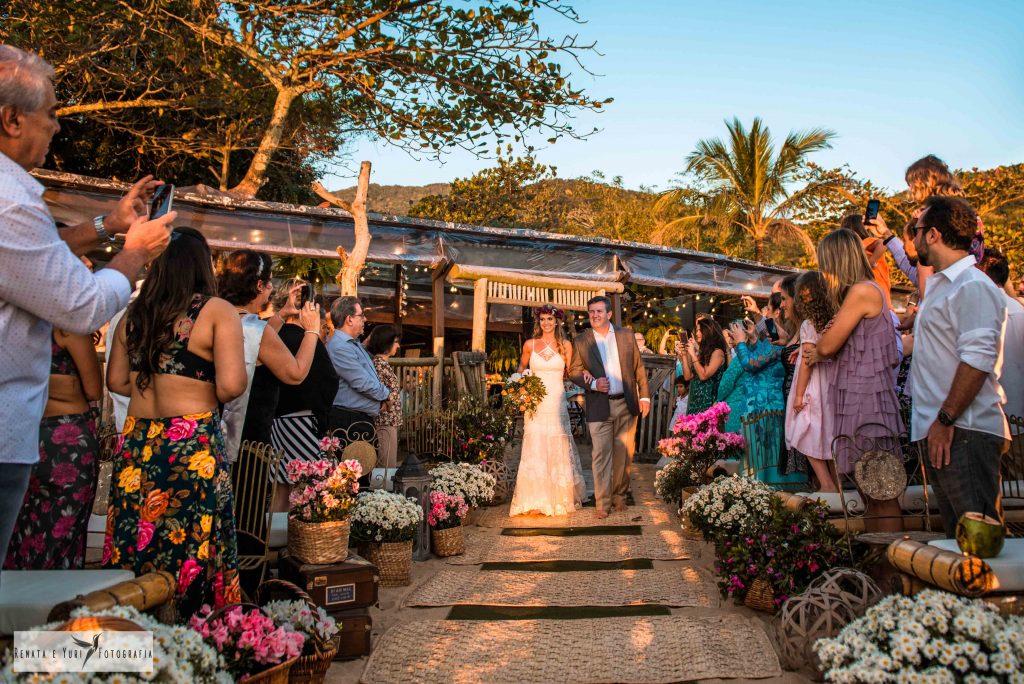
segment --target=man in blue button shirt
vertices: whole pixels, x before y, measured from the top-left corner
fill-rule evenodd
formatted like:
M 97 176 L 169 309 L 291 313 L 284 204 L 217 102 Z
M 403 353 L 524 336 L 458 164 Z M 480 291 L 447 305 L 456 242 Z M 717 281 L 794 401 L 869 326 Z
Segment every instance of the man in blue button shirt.
M 345 296 L 337 299 L 331 307 L 331 317 L 336 330 L 326 346 L 331 359 L 339 378 L 338 388 L 329 417 L 329 424 L 332 431 L 342 428 L 348 433 L 341 435 L 343 444 L 360 438 L 376 443 L 375 419 L 380 410 L 381 403 L 389 397 L 390 391 L 380 380 L 374 367 L 371 357 L 359 341 L 365 326 L 365 315 L 357 297 Z

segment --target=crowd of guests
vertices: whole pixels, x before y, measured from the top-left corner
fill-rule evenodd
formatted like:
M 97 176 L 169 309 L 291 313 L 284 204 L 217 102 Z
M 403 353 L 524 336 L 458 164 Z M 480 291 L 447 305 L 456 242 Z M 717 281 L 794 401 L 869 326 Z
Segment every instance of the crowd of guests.
M 732 408 L 726 429 L 741 433 L 743 418 L 765 411 L 784 411 L 784 439 L 757 447 L 769 456 L 757 476 L 780 486 L 811 477 L 821 493 L 836 493 L 870 445 L 884 444 L 899 452 L 899 441 L 920 445 L 947 534 L 952 534 L 959 516 L 970 511 L 1001 518 L 999 465 L 1012 437 L 1006 416 L 1021 416 L 1024 409 L 1024 307 L 1009 286 L 1009 265 L 1004 255 L 984 245 L 981 222 L 947 165 L 932 155 L 913 163 L 906 172 L 909 195 L 919 204 L 899 237 L 879 217 L 852 214 L 817 244 L 818 270 L 780 278 L 763 310 L 749 296 L 743 299 L 749 315 L 722 328 L 711 316 L 700 316 L 691 336 L 685 336 L 675 346 L 680 394 L 685 396 L 685 412 L 697 413 L 722 400 Z M 869 528 L 888 531 L 901 529 L 899 500 L 877 501 L 864 494 Z M 886 251 L 918 291 L 906 310 L 893 311 Z
M 362 345 L 366 317 L 357 297 L 338 297 L 325 317 L 308 284 L 294 279 L 275 294 L 272 256 L 247 249 L 232 252 L 217 265 L 204 235 L 191 227 L 172 227 L 175 211 L 150 221 L 148 204 L 159 182 L 148 176 L 137 182 L 109 213 L 79 225 L 58 228 L 42 198 L 43 188 L 28 172 L 44 163 L 51 138 L 58 130 L 52 68 L 40 57 L 0 44 L 0 493 L 0 542 L 4 569 L 71 569 L 83 567 L 88 524 L 98 479 L 97 405 L 105 386 L 114 402 L 117 432 L 102 565 L 142 572 L 165 570 L 177 577 L 179 610 L 186 616 L 205 602 L 217 606 L 241 600 L 230 472 L 245 440 L 272 444 L 283 452 L 285 460 L 318 458 L 321 438 L 329 434 L 377 442 L 382 463 L 395 466 L 401 411 L 398 379 L 386 360 L 399 351 L 399 332 L 390 325 L 377 326 Z M 104 269 L 94 273 L 79 256 L 122 240 L 119 249 Z M 96 351 L 104 326 L 107 363 L 104 378 Z M 262 317 L 273 299 L 273 316 Z M 276 479 L 286 480 L 283 462 Z

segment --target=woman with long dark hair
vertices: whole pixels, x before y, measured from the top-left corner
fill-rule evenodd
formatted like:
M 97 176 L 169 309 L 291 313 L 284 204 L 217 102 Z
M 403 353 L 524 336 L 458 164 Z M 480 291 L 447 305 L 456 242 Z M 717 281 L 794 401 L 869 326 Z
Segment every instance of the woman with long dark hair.
M 689 386 L 687 414 L 691 415 L 705 411 L 716 402 L 719 382 L 728 364 L 729 350 L 721 328 L 712 318 L 705 316 L 697 318 L 694 337 L 681 350 L 677 349 L 677 355 L 683 366 L 683 375 Z
M 510 516 L 534 512 L 546 515 L 565 515 L 580 507 L 586 491 L 579 456 L 572 435 L 564 384 L 565 372 L 572 360 L 573 348 L 565 336 L 563 328 L 564 312 L 550 304 L 536 309 L 533 337 L 525 342 L 518 372 L 535 374 L 543 383 L 546 393 L 535 412 L 524 417 L 524 430 L 520 462 L 515 489 L 510 507 Z
M 821 334 L 816 346 L 806 357 L 812 365 L 818 357 L 833 358 L 833 385 L 830 399 L 835 435 L 850 438 L 860 437 L 891 438 L 895 442 L 904 430 L 895 389 L 894 369 L 899 363 L 895 330 L 881 289 L 874 280 L 872 270 L 857 236 L 849 230 L 837 230 L 825 236 L 818 244 L 817 254 L 820 267 L 829 285 L 830 295 L 839 308 L 831 324 Z M 867 503 L 866 525 L 870 531 L 898 531 L 903 527 L 898 500 L 880 502 L 865 496 Z M 839 474 L 849 474 L 862 455 L 854 448 L 841 448 L 834 454 Z M 873 434 L 863 435 L 869 429 Z
M 51 360 L 47 403 L 40 426 L 39 460 L 33 467 L 28 486 L 4 562 L 4 569 L 81 569 L 84 564 L 88 523 L 98 475 L 98 444 L 95 412 L 88 404 L 102 398 L 102 374 L 91 336 L 74 334 L 54 329 L 51 338 Z
M 376 417 L 375 424 L 379 447 L 379 457 L 378 462 L 385 470 L 398 468 L 398 431 L 403 421 L 399 379 L 388 360 L 399 352 L 400 344 L 400 334 L 393 325 L 378 325 L 373 328 L 365 343 L 366 350 L 372 357 L 374 367 L 380 380 L 390 391 L 389 397 L 382 403 L 380 411 Z
M 298 321 L 304 332 L 304 338 L 295 354 L 283 343 L 277 331 L 257 315 L 267 307 L 273 290 L 272 275 L 273 261 L 271 256 L 244 248 L 231 253 L 220 265 L 217 282 L 219 295 L 235 306 L 243 327 L 244 357 L 249 385 L 245 393 L 225 407 L 225 426 L 229 463 L 236 461 L 242 441 L 250 440 L 268 444 L 272 443 L 271 430 L 278 402 L 279 384 L 298 385 L 304 381 L 312 365 L 319 340 L 320 324 L 319 306 L 311 300 L 298 313 Z M 265 369 L 257 374 L 260 366 Z
M 129 569 L 139 574 L 156 570 L 167 571 L 176 577 L 179 613 L 188 616 L 206 602 L 216 606 L 238 602 L 240 598 L 231 488 L 218 407 L 240 395 L 246 387 L 241 328 L 233 306 L 217 297 L 210 250 L 202 234 L 191 228 L 176 228 L 166 251 L 154 261 L 138 297 L 129 307 L 114 334 L 107 379 L 109 389 L 131 397 L 112 479 L 103 557 L 104 565 Z

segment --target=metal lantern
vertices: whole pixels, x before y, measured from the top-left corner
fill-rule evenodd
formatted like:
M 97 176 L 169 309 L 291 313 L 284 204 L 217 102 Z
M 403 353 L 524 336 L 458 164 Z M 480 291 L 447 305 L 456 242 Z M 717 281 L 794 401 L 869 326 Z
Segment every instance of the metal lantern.
M 413 560 L 424 560 L 429 559 L 431 554 L 430 545 L 429 526 L 427 522 L 427 517 L 430 510 L 430 489 L 431 477 L 417 457 L 410 452 L 395 474 L 393 480 L 395 492 L 414 499 L 420 504 L 423 514 L 421 522 L 413 543 Z

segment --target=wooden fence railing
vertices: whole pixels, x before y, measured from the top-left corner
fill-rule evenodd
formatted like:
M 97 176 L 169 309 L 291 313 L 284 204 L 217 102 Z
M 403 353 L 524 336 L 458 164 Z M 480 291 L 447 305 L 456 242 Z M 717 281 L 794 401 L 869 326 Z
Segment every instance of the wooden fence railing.
M 651 397 L 651 410 L 647 418 L 640 420 L 638 424 L 637 455 L 650 459 L 657 456 L 657 445 L 659 440 L 668 436 L 671 430 L 669 423 L 675 409 L 676 401 L 674 384 L 675 374 L 675 360 L 673 356 L 644 355 L 643 360 L 647 373 L 649 390 Z

